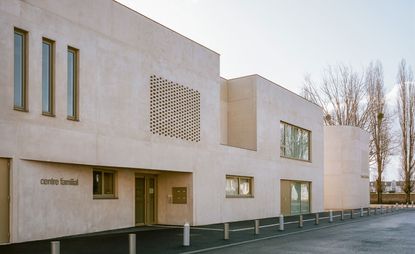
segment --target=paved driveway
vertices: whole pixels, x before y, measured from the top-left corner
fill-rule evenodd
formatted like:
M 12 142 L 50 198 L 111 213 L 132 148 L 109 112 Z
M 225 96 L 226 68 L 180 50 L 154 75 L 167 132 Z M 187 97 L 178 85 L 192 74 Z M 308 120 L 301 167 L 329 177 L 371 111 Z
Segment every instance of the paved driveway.
M 301 233 L 297 233 L 270 239 L 258 241 L 246 244 L 209 251 L 209 253 L 337 253 L 411 253 L 415 253 L 415 212 L 411 211 L 382 217 L 373 217 L 363 220 L 353 221 L 353 223 L 335 224 L 329 226 L 325 228 L 311 229 L 304 229 Z
M 182 247 L 183 228 L 164 226 L 138 227 L 55 239 L 61 241 L 61 254 L 123 254 L 128 253 L 128 233 L 135 233 L 137 237 L 137 254 L 144 253 L 156 254 L 209 252 L 214 253 L 411 253 L 415 253 L 415 209 L 405 209 L 397 212 L 367 216 L 360 217 L 357 210 L 352 220 L 349 214 L 345 214 L 345 220 L 340 220 L 339 212 L 336 212 L 333 224 L 328 222 L 328 213 L 321 213 L 320 224 L 315 226 L 314 215 L 304 215 L 304 228 L 298 228 L 298 216 L 286 217 L 285 231 L 278 231 L 278 218 L 260 219 L 261 229 L 259 235 L 253 235 L 253 221 L 234 222 L 230 224 L 230 240 L 223 240 L 223 224 L 210 225 L 201 227 L 191 227 L 191 247 Z M 17 254 L 50 253 L 50 240 L 39 241 L 0 246 L 0 254 Z

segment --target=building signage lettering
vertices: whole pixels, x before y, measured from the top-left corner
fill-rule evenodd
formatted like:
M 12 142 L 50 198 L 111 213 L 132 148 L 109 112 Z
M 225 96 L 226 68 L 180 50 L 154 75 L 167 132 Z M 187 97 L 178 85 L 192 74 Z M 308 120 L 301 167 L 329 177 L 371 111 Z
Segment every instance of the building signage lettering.
M 69 179 L 59 178 L 61 179 L 55 178 L 45 178 L 40 180 L 40 184 L 45 185 L 78 185 L 78 179 L 72 179 L 74 178 Z

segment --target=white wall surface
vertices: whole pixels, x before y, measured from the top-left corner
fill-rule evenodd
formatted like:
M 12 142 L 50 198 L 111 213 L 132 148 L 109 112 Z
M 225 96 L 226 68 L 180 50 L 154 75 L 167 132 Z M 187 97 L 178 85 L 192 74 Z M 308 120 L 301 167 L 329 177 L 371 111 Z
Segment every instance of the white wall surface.
M 218 54 L 111 0 L 26 0 L 0 1 L 0 116 L 0 157 L 12 158 L 12 241 L 16 242 L 117 228 L 134 226 L 134 171 L 142 169 L 158 172 L 188 172 L 188 175 L 160 175 L 159 206 L 164 213 L 159 215 L 160 222 L 168 224 L 180 224 L 187 220 L 194 225 L 276 216 L 280 214 L 280 179 L 312 181 L 311 208 L 313 212 L 323 210 L 323 134 L 322 109 L 295 94 L 257 75 L 240 78 L 256 87 L 256 151 L 237 148 L 219 144 L 229 139 L 229 135 L 220 135 L 221 130 L 228 127 L 220 123 L 229 107 L 224 102 L 225 94 L 221 97 Z M 201 95 L 201 142 L 195 143 L 150 133 L 149 84 L 151 75 L 156 75 L 199 91 Z M 13 110 L 13 64 L 13 32 L 14 26 L 28 31 L 29 55 L 29 112 L 20 112 Z M 56 118 L 41 115 L 41 48 L 42 36 L 56 41 Z M 284 159 L 279 156 L 280 120 L 311 130 L 312 149 L 311 162 Z M 66 120 L 66 52 L 68 44 L 80 50 L 80 122 Z M 102 166 L 120 169 L 120 180 L 119 198 L 115 200 L 92 200 L 92 166 Z M 254 177 L 254 198 L 225 198 L 225 177 L 228 174 Z M 74 189 L 69 186 L 56 190 L 38 185 L 39 177 L 76 175 L 80 180 L 80 185 Z M 170 206 L 166 198 L 175 184 L 189 186 L 190 203 L 184 207 Z M 54 230 L 48 231 L 52 225 Z
M 324 129 L 324 168 L 324 201 L 325 209 L 349 209 L 369 206 L 370 201 L 369 192 L 369 151 L 369 134 L 361 129 L 356 127 L 348 126 L 325 126 Z

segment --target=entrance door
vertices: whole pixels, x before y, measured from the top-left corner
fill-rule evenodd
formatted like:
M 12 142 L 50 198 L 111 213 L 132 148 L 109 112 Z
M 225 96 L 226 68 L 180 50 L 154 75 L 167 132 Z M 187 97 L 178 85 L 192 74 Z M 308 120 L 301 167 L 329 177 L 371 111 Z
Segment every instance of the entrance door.
M 0 243 L 9 243 L 9 160 L 0 158 Z
M 308 182 L 281 180 L 281 213 L 284 215 L 291 215 L 306 214 L 310 212 L 310 183 Z
M 155 216 L 156 212 L 156 181 L 154 176 L 143 176 L 141 177 L 136 177 L 135 182 L 135 221 L 136 225 L 153 224 L 157 221 Z

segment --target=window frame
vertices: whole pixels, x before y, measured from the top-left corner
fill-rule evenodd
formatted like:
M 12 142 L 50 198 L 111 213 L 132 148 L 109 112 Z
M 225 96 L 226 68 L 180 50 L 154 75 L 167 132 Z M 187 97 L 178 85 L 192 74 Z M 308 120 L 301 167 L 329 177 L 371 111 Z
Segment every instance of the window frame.
M 229 175 L 226 175 L 225 180 L 225 194 L 226 198 L 254 198 L 254 177 L 248 176 Z M 235 195 L 233 195 L 227 194 L 226 189 L 226 181 L 229 179 L 233 179 L 231 178 L 235 179 L 236 177 L 238 184 L 238 193 Z M 249 194 L 240 194 L 240 181 L 241 179 L 245 179 L 249 181 L 250 190 Z
M 44 37 L 42 39 L 42 115 L 54 117 L 55 115 L 55 41 L 52 40 Z M 43 44 L 48 44 L 50 49 L 49 56 L 49 92 L 48 96 L 49 102 L 49 111 L 44 111 L 43 108 L 43 56 Z
M 15 42 L 14 42 L 16 34 L 21 35 L 23 39 L 22 56 L 22 70 L 21 99 L 21 105 L 16 105 L 15 96 L 15 81 L 16 77 L 14 73 L 15 72 L 14 67 L 15 69 L 15 58 L 13 55 L 13 109 L 17 111 L 28 112 L 28 84 L 27 86 L 28 77 L 28 31 L 15 27 L 14 26 L 13 41 L 13 54 L 15 54 Z
M 68 63 L 69 53 L 71 53 L 74 55 L 73 72 L 73 89 L 72 108 L 73 114 L 71 115 L 68 114 L 69 109 L 68 104 L 69 94 L 67 94 L 67 119 L 70 120 L 75 121 L 79 121 L 79 49 L 69 46 L 67 48 L 67 72 L 69 67 Z M 69 73 L 67 73 L 67 90 L 68 92 L 69 83 L 68 76 L 69 78 Z
M 105 169 L 97 168 L 93 168 L 92 171 L 92 189 L 93 199 L 118 199 L 118 186 L 117 182 L 118 177 L 117 172 L 118 171 Z M 104 175 L 105 173 L 109 173 L 113 175 L 113 193 L 111 194 L 106 194 L 104 193 L 105 183 Z M 94 173 L 98 171 L 101 175 L 102 183 L 101 190 L 101 194 L 94 194 Z
M 280 125 L 284 125 L 284 136 L 282 137 L 281 135 L 280 140 L 280 157 L 282 158 L 300 161 L 307 162 L 311 163 L 312 161 L 312 142 L 311 144 L 312 138 L 312 131 L 284 121 L 280 121 Z M 305 131 L 308 133 L 308 159 L 304 159 L 293 157 L 287 156 L 285 150 L 283 148 L 285 149 L 286 147 L 285 140 L 285 126 L 287 125 L 296 128 L 300 130 Z M 284 142 L 281 142 L 283 138 L 284 137 Z M 281 126 L 280 128 L 280 136 L 281 134 Z M 283 155 L 283 150 L 284 152 L 284 154 Z

